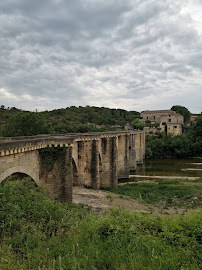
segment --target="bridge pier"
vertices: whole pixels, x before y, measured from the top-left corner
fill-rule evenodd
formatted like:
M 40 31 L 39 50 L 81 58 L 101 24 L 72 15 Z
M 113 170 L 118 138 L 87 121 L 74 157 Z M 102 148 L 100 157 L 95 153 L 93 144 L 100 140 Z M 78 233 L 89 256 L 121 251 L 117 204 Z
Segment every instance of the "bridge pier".
M 130 170 L 136 170 L 136 154 L 135 139 L 135 134 L 130 134 L 129 145 L 129 164 Z
M 98 144 L 98 140 L 91 140 L 87 141 L 78 141 L 78 184 L 88 186 L 93 188 L 98 189 L 100 188 L 100 184 L 99 165 L 99 159 Z
M 145 156 L 145 137 L 143 132 L 139 132 L 135 134 L 135 142 L 136 158 L 136 163 L 138 164 L 142 164 Z
M 100 179 L 100 187 L 116 188 L 118 185 L 118 175 L 117 171 L 118 157 L 117 141 L 117 137 L 113 136 L 115 137 L 107 137 L 101 138 L 101 151 L 102 161 L 101 159 L 102 165 L 102 173 Z
M 125 134 L 127 135 L 118 136 L 118 178 L 128 178 L 130 173 L 129 160 L 129 135 Z
M 60 201 L 72 201 L 72 191 L 73 181 L 72 158 L 72 150 L 71 146 L 66 148 L 56 148 L 56 151 L 53 150 L 54 148 L 43 149 L 39 151 L 40 163 L 40 183 L 45 186 L 50 194 L 56 199 Z

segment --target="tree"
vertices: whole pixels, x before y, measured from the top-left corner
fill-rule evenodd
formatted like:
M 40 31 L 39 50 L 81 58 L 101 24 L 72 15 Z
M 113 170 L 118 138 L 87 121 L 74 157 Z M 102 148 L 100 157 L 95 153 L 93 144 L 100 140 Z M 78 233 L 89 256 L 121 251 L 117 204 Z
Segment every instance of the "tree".
M 171 110 L 175 111 L 183 116 L 184 116 L 184 121 L 185 123 L 189 121 L 191 116 L 191 112 L 185 107 L 178 105 L 174 105 L 176 106 L 172 106 Z
M 132 126 L 136 129 L 141 130 L 143 130 L 144 126 L 144 124 L 140 122 L 139 123 L 139 118 L 138 118 L 134 119 L 134 121 L 132 122 Z
M 3 128 L 2 135 L 5 137 L 26 136 L 30 136 L 40 134 L 49 134 L 54 132 L 53 129 L 49 123 L 46 123 L 45 119 L 38 113 L 34 113 L 30 112 L 28 113 L 20 112 L 9 121 L 7 125 Z
M 196 119 L 196 123 L 194 127 L 196 136 L 202 138 L 202 116 L 200 116 Z
M 194 136 L 193 137 L 201 140 L 202 142 L 202 116 L 199 116 L 190 128 L 189 133 L 188 131 L 188 135 Z
M 202 156 L 202 116 L 200 116 L 189 128 L 186 134 L 176 136 L 166 135 L 161 133 L 159 136 L 146 136 L 146 158 L 182 158 L 191 157 Z

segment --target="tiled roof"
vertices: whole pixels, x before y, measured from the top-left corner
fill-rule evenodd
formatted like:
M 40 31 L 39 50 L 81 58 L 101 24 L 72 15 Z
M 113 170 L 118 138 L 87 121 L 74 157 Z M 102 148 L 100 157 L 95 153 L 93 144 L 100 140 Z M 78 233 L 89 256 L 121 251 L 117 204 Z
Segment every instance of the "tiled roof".
M 151 110 L 147 110 L 145 111 L 140 112 L 143 113 L 149 114 L 153 113 L 157 113 L 170 114 L 176 114 L 176 112 L 171 110 L 153 110 L 149 111 Z

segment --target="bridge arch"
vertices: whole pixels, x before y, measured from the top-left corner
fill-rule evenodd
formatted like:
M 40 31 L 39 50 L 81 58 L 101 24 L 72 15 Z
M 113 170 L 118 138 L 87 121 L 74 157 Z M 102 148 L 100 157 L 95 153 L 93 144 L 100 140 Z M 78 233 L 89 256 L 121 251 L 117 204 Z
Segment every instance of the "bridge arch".
M 13 167 L 7 170 L 3 173 L 0 176 L 0 184 L 3 181 L 9 176 L 15 173 L 21 173 L 25 174 L 29 176 L 34 180 L 38 187 L 40 185 L 39 176 L 37 176 L 35 172 L 32 170 L 28 168 L 21 166 L 16 166 L 18 167 Z

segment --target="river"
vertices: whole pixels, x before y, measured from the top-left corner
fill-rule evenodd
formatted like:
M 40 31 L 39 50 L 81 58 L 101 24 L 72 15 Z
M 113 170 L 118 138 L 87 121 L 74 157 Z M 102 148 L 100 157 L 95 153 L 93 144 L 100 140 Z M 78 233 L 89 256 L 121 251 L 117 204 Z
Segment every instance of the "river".
M 138 165 L 136 171 L 131 172 L 130 179 L 130 181 L 133 181 L 138 180 L 139 175 L 141 179 L 145 177 L 142 176 L 153 176 L 174 177 L 202 177 L 202 157 L 200 158 L 176 159 L 167 159 L 149 160 L 145 160 L 143 164 Z

